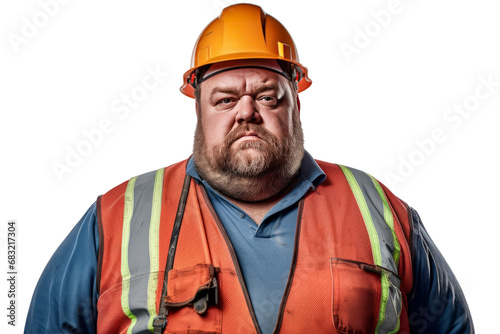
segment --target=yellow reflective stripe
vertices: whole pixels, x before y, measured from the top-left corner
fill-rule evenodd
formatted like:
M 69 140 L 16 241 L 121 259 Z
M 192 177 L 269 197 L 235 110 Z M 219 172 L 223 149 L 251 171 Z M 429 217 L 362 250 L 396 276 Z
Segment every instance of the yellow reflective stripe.
M 400 316 L 398 315 L 396 328 L 392 331 L 387 334 L 395 334 L 399 332 L 400 326 Z
M 339 165 L 339 166 L 344 174 L 353 193 L 363 218 L 366 227 L 368 232 L 372 250 L 374 262 L 375 265 L 380 266 L 382 265 L 380 246 L 379 241 L 378 234 L 375 227 L 367 204 L 360 187 L 358 183 L 350 170 L 346 166 Z
M 382 201 L 384 209 L 384 219 L 391 230 L 393 237 L 394 249 L 393 258 L 397 269 L 399 263 L 400 253 L 401 247 L 394 229 L 394 217 L 385 194 L 381 186 L 377 180 L 371 176 L 370 176 L 379 195 Z
M 386 308 L 389 295 L 389 281 L 387 273 L 384 270 L 381 275 L 381 285 L 382 289 L 380 305 L 379 316 L 378 322 L 374 333 L 378 333 L 380 325 L 383 324 L 385 320 Z
M 394 249 L 393 258 L 397 269 L 399 264 L 400 252 L 400 245 L 395 232 L 394 227 L 394 217 L 390 208 L 388 201 L 384 192 L 379 182 L 374 178 L 370 175 L 374 185 L 382 201 L 384 209 L 384 219 L 387 224 L 391 230 L 393 237 Z M 382 283 L 382 289 L 381 308 L 379 316 L 379 321 L 375 333 L 378 333 L 378 329 L 385 319 L 386 309 L 388 299 L 389 283 L 389 279 L 387 274 L 383 272 Z M 397 333 L 399 329 L 400 323 L 398 316 L 398 321 L 395 329 L 387 334 Z
M 397 324 L 394 330 L 390 332 L 386 333 L 389 334 L 395 334 L 399 332 L 400 326 L 400 318 L 398 314 L 397 323 Z
M 128 248 L 130 236 L 130 226 L 134 205 L 134 190 L 136 177 L 129 180 L 125 193 L 124 202 L 124 211 L 122 235 L 121 262 L 122 289 L 121 302 L 122 310 L 127 317 L 131 319 L 131 323 L 128 328 L 127 333 L 131 333 L 134 326 L 137 320 L 136 316 L 130 311 L 129 304 L 130 277 L 130 273 L 128 261 Z
M 374 265 L 382 266 L 382 261 L 379 237 L 377 232 L 365 198 L 361 189 L 356 179 L 351 171 L 347 167 L 339 165 L 346 178 L 355 198 L 362 216 L 369 235 L 374 261 Z M 384 220 L 391 230 L 395 247 L 392 255 L 397 269 L 400 253 L 400 245 L 394 230 L 394 217 L 390 208 L 389 204 L 381 186 L 371 175 L 369 175 L 378 194 L 382 200 L 384 213 Z M 381 295 L 378 320 L 375 331 L 375 333 L 378 333 L 382 324 L 386 321 L 387 304 L 389 299 L 390 285 L 388 273 L 383 270 L 381 274 Z M 390 333 L 396 333 L 399 329 L 400 323 L 398 318 L 396 328 Z
M 150 274 L 148 282 L 147 301 L 147 305 L 150 317 L 148 323 L 148 328 L 150 331 L 154 331 L 153 324 L 153 319 L 157 316 L 156 307 L 156 293 L 158 284 L 159 264 L 159 234 L 161 209 L 164 169 L 159 169 L 156 173 L 153 193 L 151 217 L 149 233 L 150 270 Z

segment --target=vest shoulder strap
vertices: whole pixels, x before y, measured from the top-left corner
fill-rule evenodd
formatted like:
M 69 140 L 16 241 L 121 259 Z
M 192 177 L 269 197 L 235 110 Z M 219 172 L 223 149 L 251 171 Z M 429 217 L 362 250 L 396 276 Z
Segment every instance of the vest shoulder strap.
M 157 314 L 163 284 L 164 272 L 167 254 L 160 251 L 160 246 L 170 239 L 185 172 L 186 160 L 174 165 L 134 177 L 111 190 L 98 198 L 99 250 L 98 273 L 97 282 L 100 295 L 100 302 L 115 306 L 106 309 L 117 314 L 109 315 L 114 319 L 123 319 L 122 323 L 129 323 L 132 329 L 136 324 L 142 328 L 146 327 L 153 331 L 153 321 Z M 146 311 L 143 306 L 145 295 L 147 300 Z M 113 296 L 111 301 L 106 299 L 108 295 Z M 132 310 L 144 310 L 139 313 Z M 118 289 L 122 293 L 114 293 Z M 101 325 L 102 330 L 107 325 Z

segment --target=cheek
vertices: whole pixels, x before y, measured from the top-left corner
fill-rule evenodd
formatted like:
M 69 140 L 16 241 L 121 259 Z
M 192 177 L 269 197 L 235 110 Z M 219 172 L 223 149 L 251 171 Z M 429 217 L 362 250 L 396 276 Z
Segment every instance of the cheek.
M 202 127 L 204 135 L 205 141 L 209 146 L 215 145 L 221 143 L 224 139 L 227 134 L 231 129 L 232 124 L 223 118 L 221 117 L 202 117 Z
M 276 115 L 276 116 L 271 118 L 267 123 L 268 126 L 266 128 L 271 132 L 278 136 L 282 137 L 288 135 L 290 135 L 293 131 L 293 127 L 291 115 L 289 116 L 285 114 L 280 116 Z

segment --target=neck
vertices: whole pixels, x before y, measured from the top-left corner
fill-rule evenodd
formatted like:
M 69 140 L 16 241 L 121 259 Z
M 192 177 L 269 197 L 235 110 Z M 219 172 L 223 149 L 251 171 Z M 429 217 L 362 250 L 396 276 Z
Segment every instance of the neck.
M 259 226 L 267 212 L 275 205 L 294 187 L 296 183 L 297 177 L 294 177 L 282 190 L 277 193 L 271 195 L 267 197 L 261 196 L 262 198 L 255 200 L 243 200 L 237 199 L 223 193 L 222 194 L 223 196 L 237 206 L 242 210 L 249 216 L 258 224 Z
M 220 192 L 229 197 L 244 202 L 253 203 L 266 202 L 282 195 L 290 185 L 297 178 L 298 172 L 297 170 L 294 175 L 285 175 L 281 171 L 273 170 L 262 175 L 251 177 L 245 177 L 230 175 L 229 178 L 220 183 L 215 183 L 213 184 Z

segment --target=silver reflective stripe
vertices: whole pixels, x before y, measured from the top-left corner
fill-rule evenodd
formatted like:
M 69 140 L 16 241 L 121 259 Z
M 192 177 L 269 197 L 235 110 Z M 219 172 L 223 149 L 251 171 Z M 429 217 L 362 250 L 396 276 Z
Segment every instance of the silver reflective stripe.
M 164 169 L 150 172 L 131 179 L 127 188 L 128 198 L 125 204 L 125 214 L 123 230 L 122 251 L 122 272 L 127 274 L 123 279 L 122 305 L 125 313 L 131 320 L 127 333 L 142 333 L 148 330 L 152 331 L 151 321 L 156 315 L 156 294 L 158 267 L 159 220 L 161 211 L 161 199 Z
M 395 262 L 394 264 L 393 256 L 395 248 L 392 231 L 386 222 L 384 216 L 384 206 L 382 200 L 375 187 L 370 176 L 358 170 L 350 168 L 350 170 L 354 176 L 360 187 L 369 209 L 378 236 L 381 256 L 381 266 L 394 272 L 397 273 L 397 268 Z
M 381 267 L 382 271 L 381 278 L 381 295 L 379 315 L 378 321 L 375 333 L 396 333 L 399 329 L 399 318 L 402 306 L 402 297 L 399 289 L 400 281 L 397 276 L 398 270 L 400 246 L 394 231 L 394 218 L 386 197 L 378 181 L 367 174 L 358 170 L 339 165 L 345 176 L 351 188 L 365 223 L 370 240 L 375 265 Z
M 394 275 L 390 274 L 383 280 L 383 284 L 388 284 L 388 294 L 385 311 L 384 321 L 380 324 L 378 329 L 378 333 L 397 333 L 399 329 L 399 319 L 402 307 L 402 294 L 399 288 L 400 283 L 398 278 L 394 277 Z
M 136 334 L 146 328 L 149 320 L 149 312 L 143 305 L 146 296 L 148 280 L 140 276 L 143 275 L 149 275 L 150 270 L 149 251 L 149 231 L 151 216 L 151 206 L 153 195 L 155 172 L 151 172 L 137 177 L 134 192 L 134 209 L 131 224 L 131 230 L 128 248 L 130 273 L 132 280 L 129 293 L 129 304 L 130 310 L 134 313 L 137 318 L 137 322 L 131 332 Z

